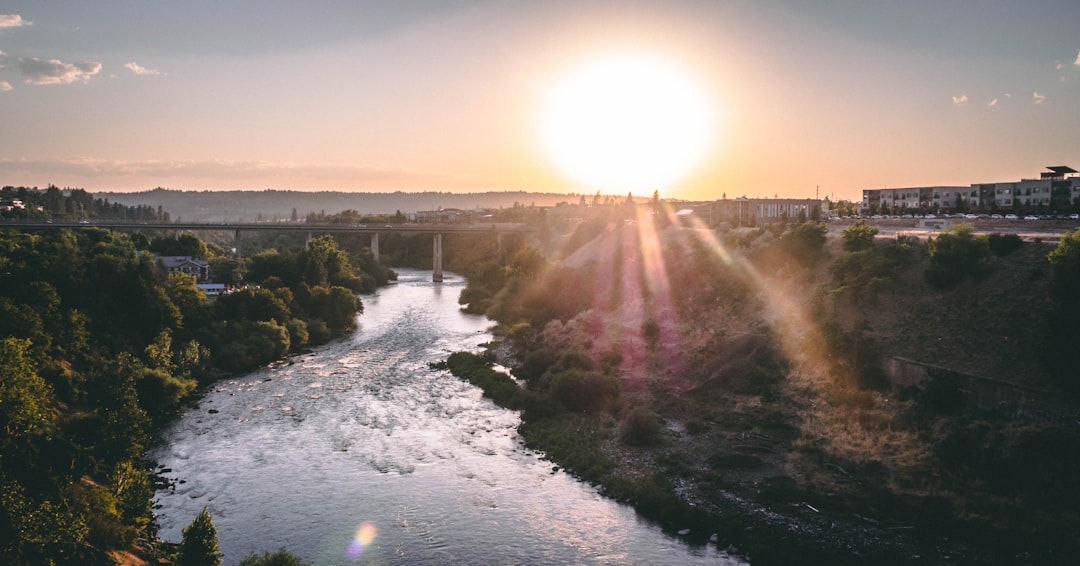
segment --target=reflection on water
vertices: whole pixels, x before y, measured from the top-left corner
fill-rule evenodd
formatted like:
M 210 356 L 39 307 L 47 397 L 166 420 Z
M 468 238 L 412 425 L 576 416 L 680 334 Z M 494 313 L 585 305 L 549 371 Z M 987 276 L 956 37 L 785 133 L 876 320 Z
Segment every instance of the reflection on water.
M 205 504 L 213 515 L 226 564 L 234 564 L 250 553 L 285 549 L 314 564 L 569 564 L 693 564 L 740 563 L 710 548 L 690 548 L 637 518 L 631 509 L 608 501 L 523 447 L 516 436 L 517 414 L 494 406 L 475 388 L 427 365 L 457 350 L 474 350 L 489 338 L 486 318 L 461 314 L 456 300 L 464 281 L 450 273 L 443 284 L 430 283 L 430 272 L 404 271 L 398 283 L 367 297 L 357 333 L 276 367 L 218 383 L 198 405 L 169 428 L 151 455 L 175 482 L 156 496 L 161 538 L 174 542 Z

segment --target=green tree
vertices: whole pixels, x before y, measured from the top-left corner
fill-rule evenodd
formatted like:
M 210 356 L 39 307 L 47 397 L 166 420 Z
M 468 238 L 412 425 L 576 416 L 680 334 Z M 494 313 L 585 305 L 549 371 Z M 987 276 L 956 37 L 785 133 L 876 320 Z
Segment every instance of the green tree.
M 7 438 L 19 437 L 41 431 L 47 428 L 53 420 L 52 393 L 46 382 L 37 373 L 29 357 L 30 341 L 13 338 L 7 338 L 0 341 L 0 425 L 3 429 Z
M 991 254 L 986 238 L 975 235 L 971 224 L 960 224 L 948 232 L 928 239 L 928 250 L 930 257 L 930 263 L 925 273 L 928 281 L 934 286 L 940 288 L 952 287 L 965 278 L 981 275 L 985 259 Z
M 281 549 L 273 553 L 265 552 L 260 555 L 253 553 L 240 562 L 238 566 L 308 566 L 308 563 L 302 561 L 285 550 Z
M 1047 257 L 1053 269 L 1052 296 L 1056 307 L 1051 317 L 1049 347 L 1046 358 L 1052 372 L 1064 380 L 1063 385 L 1076 396 L 1080 396 L 1080 379 L 1076 379 L 1076 371 L 1080 358 L 1076 346 L 1080 341 L 1080 229 L 1063 237 L 1057 247 Z
M 360 300 L 355 293 L 348 289 L 339 286 L 329 287 L 312 287 L 308 301 L 305 304 L 305 308 L 315 318 L 325 321 L 332 333 L 340 334 L 355 327 L 357 314 L 363 311 Z
M 864 221 L 860 220 L 842 231 L 843 247 L 845 251 L 854 252 L 871 248 L 874 244 L 874 239 L 879 231 L 877 227 L 867 225 Z
M 182 530 L 182 538 L 177 559 L 177 563 L 182 566 L 217 566 L 221 564 L 223 556 L 219 549 L 217 533 L 208 509 L 205 505 L 193 522 Z
M 808 221 L 803 223 L 794 225 L 790 230 L 782 235 L 780 242 L 781 247 L 793 258 L 804 265 L 811 265 L 822 255 L 826 238 L 827 227 L 824 223 Z

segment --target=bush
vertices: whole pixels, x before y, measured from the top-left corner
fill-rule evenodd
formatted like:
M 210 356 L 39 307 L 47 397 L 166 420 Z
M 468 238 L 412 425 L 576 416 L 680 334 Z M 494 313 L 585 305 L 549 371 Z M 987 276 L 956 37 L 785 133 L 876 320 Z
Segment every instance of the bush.
M 551 379 L 550 390 L 552 398 L 571 411 L 598 412 L 610 407 L 619 398 L 619 382 L 614 378 L 595 371 L 589 371 L 575 368 L 561 371 L 554 374 Z
M 1015 234 L 1007 234 L 993 233 L 988 235 L 987 242 L 990 250 L 996 257 L 1003 257 L 1015 251 L 1021 247 L 1023 242 L 1019 235 Z
M 662 428 L 659 418 L 654 412 L 642 406 L 634 407 L 625 417 L 620 424 L 620 437 L 624 443 L 641 446 L 654 445 L 660 440 Z
M 928 239 L 928 249 L 930 256 L 930 264 L 925 273 L 928 282 L 939 289 L 952 287 L 965 278 L 978 276 L 982 274 L 984 260 L 990 252 L 986 237 L 975 236 L 971 224 L 962 224 L 955 227 L 950 231 Z

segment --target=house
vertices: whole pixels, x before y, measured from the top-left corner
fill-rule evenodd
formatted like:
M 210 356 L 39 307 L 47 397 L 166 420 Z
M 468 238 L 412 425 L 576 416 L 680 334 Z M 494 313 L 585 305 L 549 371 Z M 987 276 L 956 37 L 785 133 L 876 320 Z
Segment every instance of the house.
M 210 268 L 209 264 L 206 260 L 196 259 L 189 256 L 159 256 L 156 260 L 158 264 L 162 265 L 169 273 L 178 272 L 194 276 L 197 282 L 202 283 L 208 281 L 210 274 Z
M 227 291 L 226 285 L 222 283 L 201 283 L 196 285 L 197 288 L 203 290 L 207 297 L 214 297 L 223 294 Z

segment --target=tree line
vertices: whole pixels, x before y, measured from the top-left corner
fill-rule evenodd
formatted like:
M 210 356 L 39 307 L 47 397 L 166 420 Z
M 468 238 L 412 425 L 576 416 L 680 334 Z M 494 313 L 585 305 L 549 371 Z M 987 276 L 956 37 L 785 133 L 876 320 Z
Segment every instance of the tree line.
M 94 198 L 92 194 L 82 189 L 60 189 L 52 184 L 42 190 L 36 188 L 5 186 L 0 191 L 0 218 L 32 220 L 37 219 L 53 219 L 73 221 L 94 219 L 139 222 L 170 222 L 170 216 L 161 206 L 155 207 L 147 205 L 128 206 L 101 198 Z

